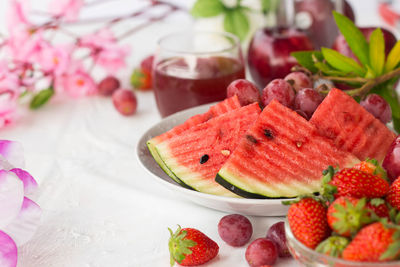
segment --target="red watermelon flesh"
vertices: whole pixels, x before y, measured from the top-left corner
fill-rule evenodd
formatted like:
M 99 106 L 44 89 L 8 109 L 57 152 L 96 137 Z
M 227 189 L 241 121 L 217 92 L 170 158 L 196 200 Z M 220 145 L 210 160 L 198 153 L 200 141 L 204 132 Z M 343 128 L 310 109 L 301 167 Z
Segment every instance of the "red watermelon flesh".
M 208 111 L 202 114 L 195 115 L 184 122 L 184 123 L 177 126 L 166 132 L 147 141 L 147 145 L 151 154 L 156 161 L 163 170 L 175 181 L 183 186 L 190 188 L 173 174 L 165 165 L 163 161 L 160 158 L 156 150 L 155 151 L 155 146 L 163 141 L 168 139 L 189 129 L 194 126 L 205 122 L 211 119 L 220 115 L 236 109 L 239 109 L 241 106 L 237 96 L 235 94 L 234 96 L 226 99 L 210 107 Z
M 240 108 L 241 106 L 237 96 L 235 95 L 222 101 L 210 107 L 208 111 L 202 114 L 195 115 L 187 120 L 182 124 L 177 126 L 170 130 L 156 137 L 155 137 L 148 141 L 155 144 L 161 142 L 192 127 L 199 124 L 204 122 L 210 119 L 233 110 Z
M 384 158 L 390 145 L 396 137 L 394 133 L 387 128 L 387 127 L 361 106 L 351 97 L 341 90 L 336 89 L 332 89 L 328 95 L 319 106 L 313 115 L 310 121 L 317 129 L 320 134 L 332 140 L 338 148 L 352 153 L 357 156 L 360 160 L 364 160 L 368 158 L 377 160 L 381 162 Z
M 344 167 L 350 167 L 359 160 L 350 153 L 337 149 L 331 141 L 319 135 L 314 126 L 295 112 L 276 101 L 272 101 L 263 111 L 257 120 L 241 140 L 237 148 L 226 162 L 218 173 L 216 181 L 233 192 L 245 197 L 254 198 L 268 198 L 291 197 L 316 192 L 320 190 L 322 173 L 329 165 Z
M 155 146 L 157 152 L 160 157 L 169 170 L 184 183 L 198 191 L 205 193 L 232 197 L 237 196 L 216 183 L 214 179 L 218 171 L 236 147 L 240 139 L 255 121 L 261 112 L 258 104 L 254 103 L 249 105 L 224 114 L 197 125 L 160 143 Z

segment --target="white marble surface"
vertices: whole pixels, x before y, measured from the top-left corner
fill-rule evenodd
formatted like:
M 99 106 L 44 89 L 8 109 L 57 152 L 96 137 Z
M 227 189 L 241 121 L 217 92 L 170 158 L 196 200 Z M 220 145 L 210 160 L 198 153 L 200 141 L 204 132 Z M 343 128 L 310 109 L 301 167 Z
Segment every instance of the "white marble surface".
M 122 117 L 115 111 L 109 98 L 95 97 L 78 100 L 57 100 L 38 111 L 29 113 L 14 127 L 0 130 L 0 138 L 20 141 L 25 149 L 27 168 L 39 181 L 40 189 L 35 197 L 44 210 L 41 226 L 32 240 L 20 249 L 19 267 L 137 267 L 141 266 L 156 267 L 169 266 L 169 259 L 167 244 L 169 234 L 166 227 L 176 227 L 177 223 L 184 227 L 194 227 L 206 233 L 220 245 L 220 252 L 218 257 L 206 266 L 247 266 L 244 256 L 245 248 L 231 248 L 219 238 L 217 231 L 218 220 L 227 213 L 206 208 L 186 201 L 153 180 L 139 165 L 135 157 L 135 147 L 140 137 L 147 129 L 160 120 L 155 104 L 152 92 L 138 93 L 139 105 L 137 115 L 130 117 Z M 144 56 L 154 50 L 156 41 L 160 36 L 172 31 L 192 26 L 191 19 L 184 15 L 178 15 L 163 23 L 155 25 L 127 40 L 132 45 L 133 53 L 128 65 L 133 66 Z M 373 0 L 353 0 L 359 23 L 363 25 L 381 23 L 375 11 Z M 253 239 L 264 236 L 269 226 L 283 218 L 273 217 L 249 217 L 254 227 Z M 128 6 L 133 9 L 138 1 L 117 0 L 108 4 L 109 8 L 85 13 L 87 17 L 102 12 L 106 14 L 126 12 Z M 279 260 L 275 266 L 298 266 L 293 260 Z M 5 10 L 4 6 L 6 1 L 0 1 L 0 21 L 4 21 Z M 119 75 L 127 83 L 128 69 Z M 35 5 L 42 6 L 43 2 L 36 1 Z M 120 26 L 120 28 L 128 27 L 128 23 Z M 96 75 L 103 75 L 97 70 Z

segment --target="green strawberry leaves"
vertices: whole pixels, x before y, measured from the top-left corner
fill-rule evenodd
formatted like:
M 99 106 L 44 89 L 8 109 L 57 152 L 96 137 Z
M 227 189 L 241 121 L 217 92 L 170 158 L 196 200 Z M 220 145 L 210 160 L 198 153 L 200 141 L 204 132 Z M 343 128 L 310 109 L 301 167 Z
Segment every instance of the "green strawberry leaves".
M 198 244 L 194 241 L 189 239 L 183 239 L 186 237 L 187 233 L 186 231 L 181 231 L 181 228 L 178 224 L 178 227 L 174 234 L 170 228 L 168 228 L 168 232 L 169 231 L 171 236 L 168 244 L 170 253 L 170 265 L 173 266 L 176 260 L 176 262 L 180 263 L 185 259 L 186 255 L 192 254 L 192 250 L 189 248 L 195 246 Z
M 363 65 L 367 65 L 369 62 L 368 50 L 369 52 L 368 45 L 366 39 L 362 33 L 354 24 L 350 19 L 343 15 L 337 12 L 333 12 L 334 18 L 337 25 L 340 31 L 345 38 L 349 46 L 353 52 Z
M 376 76 L 381 75 L 383 71 L 385 62 L 385 43 L 383 34 L 380 28 L 375 29 L 370 36 L 369 51 L 370 66 L 374 72 Z
M 366 72 L 366 70 L 357 63 L 354 59 L 347 57 L 332 49 L 326 48 L 322 48 L 321 50 L 325 60 L 334 68 L 343 72 L 350 75 L 350 76 L 354 73 L 358 75 L 359 76 L 364 76 Z
M 388 55 L 388 57 L 384 68 L 385 72 L 386 73 L 392 70 L 398 66 L 400 62 L 400 41 L 397 41 L 397 42 Z

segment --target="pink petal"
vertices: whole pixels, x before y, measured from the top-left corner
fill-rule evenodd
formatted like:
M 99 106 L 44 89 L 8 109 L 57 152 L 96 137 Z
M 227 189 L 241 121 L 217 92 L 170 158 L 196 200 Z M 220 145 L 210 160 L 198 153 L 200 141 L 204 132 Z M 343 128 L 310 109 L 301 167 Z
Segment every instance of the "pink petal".
M 18 253 L 17 247 L 14 241 L 5 233 L 1 231 L 0 232 L 0 266 L 3 267 L 16 267 L 17 263 L 17 259 Z
M 8 235 L 12 237 L 15 242 L 18 246 L 22 245 L 31 239 L 35 233 L 40 223 L 41 215 L 42 211 L 38 204 L 29 199 L 25 197 L 23 203 L 22 208 L 16 219 L 10 224 L 5 227 L 4 230 Z
M 14 168 L 14 169 L 9 170 L 14 173 L 20 178 L 23 183 L 24 187 L 24 191 L 25 195 L 29 195 L 33 193 L 36 189 L 38 186 L 38 185 L 35 179 L 26 171 L 18 168 Z
M 13 141 L 5 140 L 0 140 L 0 155 L 2 155 L 9 163 L 15 167 L 23 168 L 25 165 L 25 161 L 23 155 L 23 149 L 21 144 L 17 142 Z
M 23 183 L 13 172 L 9 172 L 4 170 L 0 170 L 0 227 L 3 227 L 10 223 L 14 219 L 15 219 L 20 211 L 22 204 L 24 196 L 24 190 Z

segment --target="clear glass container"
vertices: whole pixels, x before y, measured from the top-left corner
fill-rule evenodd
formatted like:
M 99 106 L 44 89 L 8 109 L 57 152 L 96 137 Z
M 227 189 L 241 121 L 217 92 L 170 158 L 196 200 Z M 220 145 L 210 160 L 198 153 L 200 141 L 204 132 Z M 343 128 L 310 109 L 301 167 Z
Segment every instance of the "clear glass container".
M 303 266 L 310 267 L 400 267 L 400 261 L 382 262 L 377 263 L 369 262 L 362 262 L 350 261 L 329 256 L 315 251 L 307 247 L 295 238 L 289 226 L 287 219 L 285 219 L 285 232 L 287 241 L 287 245 L 292 256 Z
M 210 32 L 182 32 L 169 35 L 161 39 L 158 44 L 158 48 L 153 65 L 153 84 L 155 97 L 158 109 L 163 118 L 178 111 L 203 104 L 222 100 L 226 98 L 226 91 L 227 87 L 233 80 L 245 78 L 245 68 L 239 39 L 234 35 L 228 33 Z

